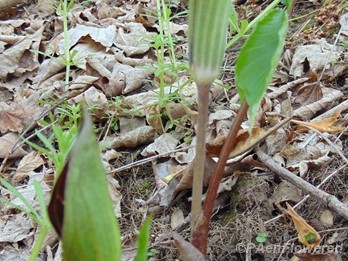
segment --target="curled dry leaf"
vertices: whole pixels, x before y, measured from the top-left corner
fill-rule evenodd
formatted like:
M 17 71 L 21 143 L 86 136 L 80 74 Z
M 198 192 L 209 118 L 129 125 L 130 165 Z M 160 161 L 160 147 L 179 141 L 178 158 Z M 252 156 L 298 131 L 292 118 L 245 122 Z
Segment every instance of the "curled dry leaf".
M 295 103 L 297 103 L 303 105 L 307 105 L 318 101 L 323 98 L 323 94 L 321 85 L 316 82 L 314 83 L 307 83 L 305 84 L 294 93 L 295 99 Z
M 24 156 L 18 165 L 16 173 L 12 176 L 12 180 L 11 181 L 13 185 L 16 185 L 23 181 L 29 174 L 30 172 L 43 165 L 44 161 L 40 154 L 34 151 L 27 154 L 29 155 Z
M 298 46 L 295 52 L 290 70 L 290 74 L 297 78 L 302 76 L 306 73 L 304 70 L 303 62 L 307 59 L 310 70 L 319 72 L 320 71 L 335 62 L 339 59 L 341 52 L 337 49 L 339 47 L 328 44 L 324 38 L 320 40 L 315 44 Z
M 317 231 L 306 222 L 302 217 L 298 215 L 294 209 L 287 203 L 286 204 L 288 209 L 286 213 L 291 217 L 294 223 L 296 229 L 298 233 L 298 238 L 301 243 L 307 247 L 312 248 L 316 247 L 320 244 L 321 238 Z
M 45 26 L 40 27 L 34 34 L 30 35 L 17 43 L 10 48 L 7 48 L 4 53 L 0 53 L 0 80 L 5 81 L 9 74 L 16 74 L 17 77 L 28 71 L 32 71 L 38 67 L 39 65 L 37 58 L 37 55 L 29 51 L 31 49 L 38 50 L 38 44 L 41 40 L 42 34 Z
M 242 154 L 252 149 L 259 143 L 265 139 L 275 131 L 288 122 L 291 118 L 287 118 L 277 124 L 273 127 L 266 131 L 260 128 L 253 128 L 251 137 L 249 135 L 248 130 L 244 129 L 239 131 L 237 138 L 237 144 L 234 150 L 230 152 L 229 158 L 232 158 Z M 206 149 L 208 155 L 213 157 L 215 156 L 219 156 L 221 150 L 225 140 L 227 137 L 226 133 L 222 137 L 218 137 L 212 141 L 208 143 Z
M 200 261 L 204 261 L 206 260 L 203 254 L 195 247 L 181 236 L 179 234 L 175 233 L 173 236 L 175 244 L 180 254 L 183 261 L 193 261 L 191 260 Z
M 193 174 L 194 165 L 194 161 L 191 161 L 186 167 L 183 172 L 183 176 L 175 190 L 175 194 L 180 191 L 183 190 L 192 188 Z M 205 186 L 209 184 L 209 181 L 211 177 L 214 173 L 216 165 L 216 163 L 212 158 L 208 157 L 206 157 L 205 165 L 204 178 L 203 182 Z
M 106 141 L 108 145 L 107 147 L 116 149 L 121 147 L 132 148 L 136 147 L 140 145 L 151 143 L 154 140 L 156 132 L 154 128 L 150 126 L 144 126 L 131 131 L 124 135 L 119 137 L 113 138 L 107 138 Z
M 76 103 L 80 103 L 92 108 L 92 113 L 95 118 L 99 120 L 104 116 L 105 116 L 105 111 L 108 105 L 108 102 L 106 96 L 100 91 L 94 87 L 90 87 L 88 90 L 77 96 L 71 99 Z
M 268 202 L 271 208 L 275 205 L 275 203 L 289 202 L 297 203 L 302 199 L 301 194 L 301 190 L 300 190 L 296 187 L 290 183 L 286 181 L 282 181 L 275 190 L 271 196 L 270 198 L 269 196 Z
M 122 214 L 121 211 L 121 201 L 123 197 L 120 191 L 120 187 L 121 188 L 118 181 L 110 175 L 107 175 L 108 185 L 108 189 L 112 202 L 114 210 L 114 213 L 117 218 L 120 218 Z
M 1 137 L 0 138 L 0 158 L 5 158 L 8 154 L 8 158 L 17 158 L 22 157 L 28 154 L 22 147 L 23 146 L 20 146 L 15 150 L 12 152 L 12 150 L 14 146 L 19 139 L 19 135 L 18 135 L 14 133 L 8 133 Z
M 340 111 L 337 111 L 334 115 L 328 118 L 323 119 L 318 121 L 310 122 L 299 121 L 295 120 L 291 120 L 291 122 L 300 126 L 307 127 L 307 126 L 315 129 L 321 132 L 333 133 L 337 133 L 342 131 L 343 129 L 343 127 L 338 125 L 339 126 L 334 126 L 334 125 L 338 120 L 340 116 Z M 304 128 L 300 129 L 303 130 L 303 129 Z
M 114 43 L 116 39 L 117 34 L 116 31 L 116 27 L 113 25 L 104 28 L 102 27 L 89 26 L 77 24 L 78 25 L 74 28 L 73 28 L 68 31 L 69 35 L 69 46 L 70 48 L 76 44 L 77 43 L 84 40 L 82 39 L 87 36 L 88 36 L 96 42 L 101 44 L 105 47 L 107 48 L 111 47 Z M 60 52 L 63 53 L 64 51 L 64 44 L 63 40 L 60 44 Z
M 308 105 L 302 106 L 294 111 L 293 117 L 299 117 L 302 119 L 310 119 L 317 113 L 325 109 L 329 108 L 332 104 L 338 100 L 343 97 L 343 93 L 341 91 L 331 88 L 327 88 L 323 87 L 322 89 L 323 93 L 323 98 L 316 102 L 314 102 Z
M 159 137 L 151 144 L 146 147 L 141 153 L 141 155 L 148 157 L 147 156 L 155 155 L 156 153 L 161 154 L 167 153 L 173 151 L 176 147 L 179 141 L 179 140 L 172 135 L 168 133 L 164 133 Z
M 126 24 L 124 28 L 120 27 L 118 32 L 115 45 L 126 53 L 127 56 L 138 55 L 143 54 L 148 51 L 150 47 L 146 42 L 148 37 L 152 35 L 144 27 L 141 23 L 135 23 L 131 22 Z
M 172 230 L 176 230 L 176 229 L 184 224 L 185 220 L 184 215 L 182 210 L 178 208 L 176 208 L 173 212 L 173 213 L 171 217 L 171 226 Z
M 183 166 L 179 165 L 175 160 L 171 159 L 162 163 L 158 163 L 153 165 L 153 171 L 155 176 L 156 186 L 158 190 L 154 197 L 153 197 L 147 201 L 147 204 L 164 206 L 165 207 L 169 206 L 172 200 L 174 195 L 174 191 L 176 188 L 179 182 L 175 177 L 180 176 L 183 170 Z

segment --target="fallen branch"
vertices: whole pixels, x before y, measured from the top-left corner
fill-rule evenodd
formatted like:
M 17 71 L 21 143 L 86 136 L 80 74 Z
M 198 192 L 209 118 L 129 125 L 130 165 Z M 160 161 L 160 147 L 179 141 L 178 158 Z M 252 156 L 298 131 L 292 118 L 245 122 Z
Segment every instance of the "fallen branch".
M 259 158 L 268 168 L 280 176 L 280 177 L 294 185 L 298 188 L 304 191 L 309 194 L 314 198 L 324 205 L 330 208 L 343 217 L 348 219 L 348 206 L 340 201 L 334 196 L 327 193 L 319 189 L 286 169 L 282 167 L 274 161 L 271 157 L 266 154 L 257 146 L 256 151 Z

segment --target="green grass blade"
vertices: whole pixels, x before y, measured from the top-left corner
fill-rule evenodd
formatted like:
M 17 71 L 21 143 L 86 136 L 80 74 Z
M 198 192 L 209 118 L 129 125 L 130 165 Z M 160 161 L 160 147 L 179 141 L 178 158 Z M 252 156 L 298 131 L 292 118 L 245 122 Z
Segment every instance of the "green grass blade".
M 149 217 L 145 222 L 141 228 L 138 237 L 138 243 L 137 254 L 134 260 L 135 261 L 146 261 L 148 256 L 148 250 L 149 246 L 150 234 L 151 225 L 152 217 Z
M 280 58 L 288 28 L 288 17 L 286 11 L 276 9 L 271 12 L 262 20 L 257 24 L 246 41 L 237 60 L 236 67 L 236 81 L 237 89 L 242 102 L 245 98 L 249 106 L 250 128 L 252 128 L 256 113 L 273 75 Z
M 0 197 L 0 201 L 4 203 L 5 204 L 10 205 L 25 213 L 30 216 L 33 220 L 39 224 L 43 223 L 39 215 L 26 198 L 11 184 L 4 179 L 0 177 L 0 184 L 4 186 L 6 188 L 13 194 L 23 202 L 27 209 L 21 207 L 5 199 L 1 198 Z

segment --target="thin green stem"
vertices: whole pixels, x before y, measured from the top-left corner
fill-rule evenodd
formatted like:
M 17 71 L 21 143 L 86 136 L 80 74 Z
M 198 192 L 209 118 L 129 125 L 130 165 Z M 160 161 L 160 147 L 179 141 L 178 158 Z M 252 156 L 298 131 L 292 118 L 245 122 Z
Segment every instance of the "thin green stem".
M 244 31 L 239 33 L 230 40 L 227 44 L 226 49 L 230 48 L 232 45 L 240 39 L 252 28 L 260 21 L 270 12 L 282 1 L 280 0 L 275 0 L 266 8 L 255 18 L 249 23 Z
M 157 53 L 158 66 L 161 72 L 165 69 L 164 68 L 164 52 L 165 54 L 164 45 L 164 37 L 163 20 L 161 4 L 160 0 L 158 0 L 156 1 L 157 7 L 157 13 L 159 29 L 160 43 Z M 164 92 L 164 74 L 162 73 L 160 73 L 159 77 L 160 85 L 160 97 L 164 97 L 165 93 Z
M 30 261 L 34 261 L 38 259 L 37 258 L 40 252 L 41 248 L 42 245 L 49 230 L 51 226 L 49 225 L 42 225 L 41 228 L 40 232 L 34 245 L 31 251 L 31 253 L 28 260 Z
M 164 20 L 166 23 L 168 39 L 169 44 L 170 56 L 173 65 L 176 70 L 176 60 L 174 48 L 172 36 L 170 21 L 170 17 L 168 15 L 167 11 L 167 7 L 165 3 L 165 0 L 162 0 L 162 11 Z
M 192 204 L 192 217 L 191 228 L 194 228 L 194 224 L 201 210 L 201 204 L 203 185 L 204 169 L 206 153 L 206 134 L 208 113 L 209 95 L 209 90 L 210 84 L 205 84 L 207 85 L 198 86 L 198 112 L 197 130 L 196 151 L 196 155 L 194 163 L 193 185 Z
M 69 11 L 68 4 L 67 0 L 64 0 L 63 3 L 62 7 L 63 23 L 64 44 L 65 50 L 65 64 L 66 68 L 65 79 L 65 88 L 63 89 L 67 90 L 69 85 L 70 69 L 71 62 L 69 46 L 68 24 L 68 13 Z

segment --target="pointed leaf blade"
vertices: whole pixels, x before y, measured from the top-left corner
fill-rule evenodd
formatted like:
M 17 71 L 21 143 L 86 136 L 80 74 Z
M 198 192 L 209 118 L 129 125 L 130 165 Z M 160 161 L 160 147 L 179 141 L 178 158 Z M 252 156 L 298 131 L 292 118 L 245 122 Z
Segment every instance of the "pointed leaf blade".
M 148 256 L 149 241 L 150 237 L 150 233 L 152 217 L 149 217 L 145 222 L 141 228 L 138 237 L 138 243 L 137 254 L 134 260 L 135 261 L 146 261 Z
M 276 9 L 271 12 L 262 20 L 257 24 L 246 41 L 238 57 L 236 65 L 236 81 L 237 89 L 242 101 L 246 99 L 249 106 L 250 121 L 251 123 L 249 127 L 251 129 L 253 126 L 253 122 L 258 108 L 261 101 L 272 78 L 275 69 L 279 61 L 282 50 L 284 44 L 288 26 L 288 17 L 286 11 Z
M 106 178 L 104 169 L 100 158 L 100 154 L 94 133 L 92 121 L 87 111 L 85 109 L 83 124 L 76 142 L 71 152 L 65 185 L 64 206 L 64 221 L 62 235 L 64 260 L 120 260 L 121 248 L 120 233 L 117 221 L 114 215 L 111 199 L 108 191 Z

